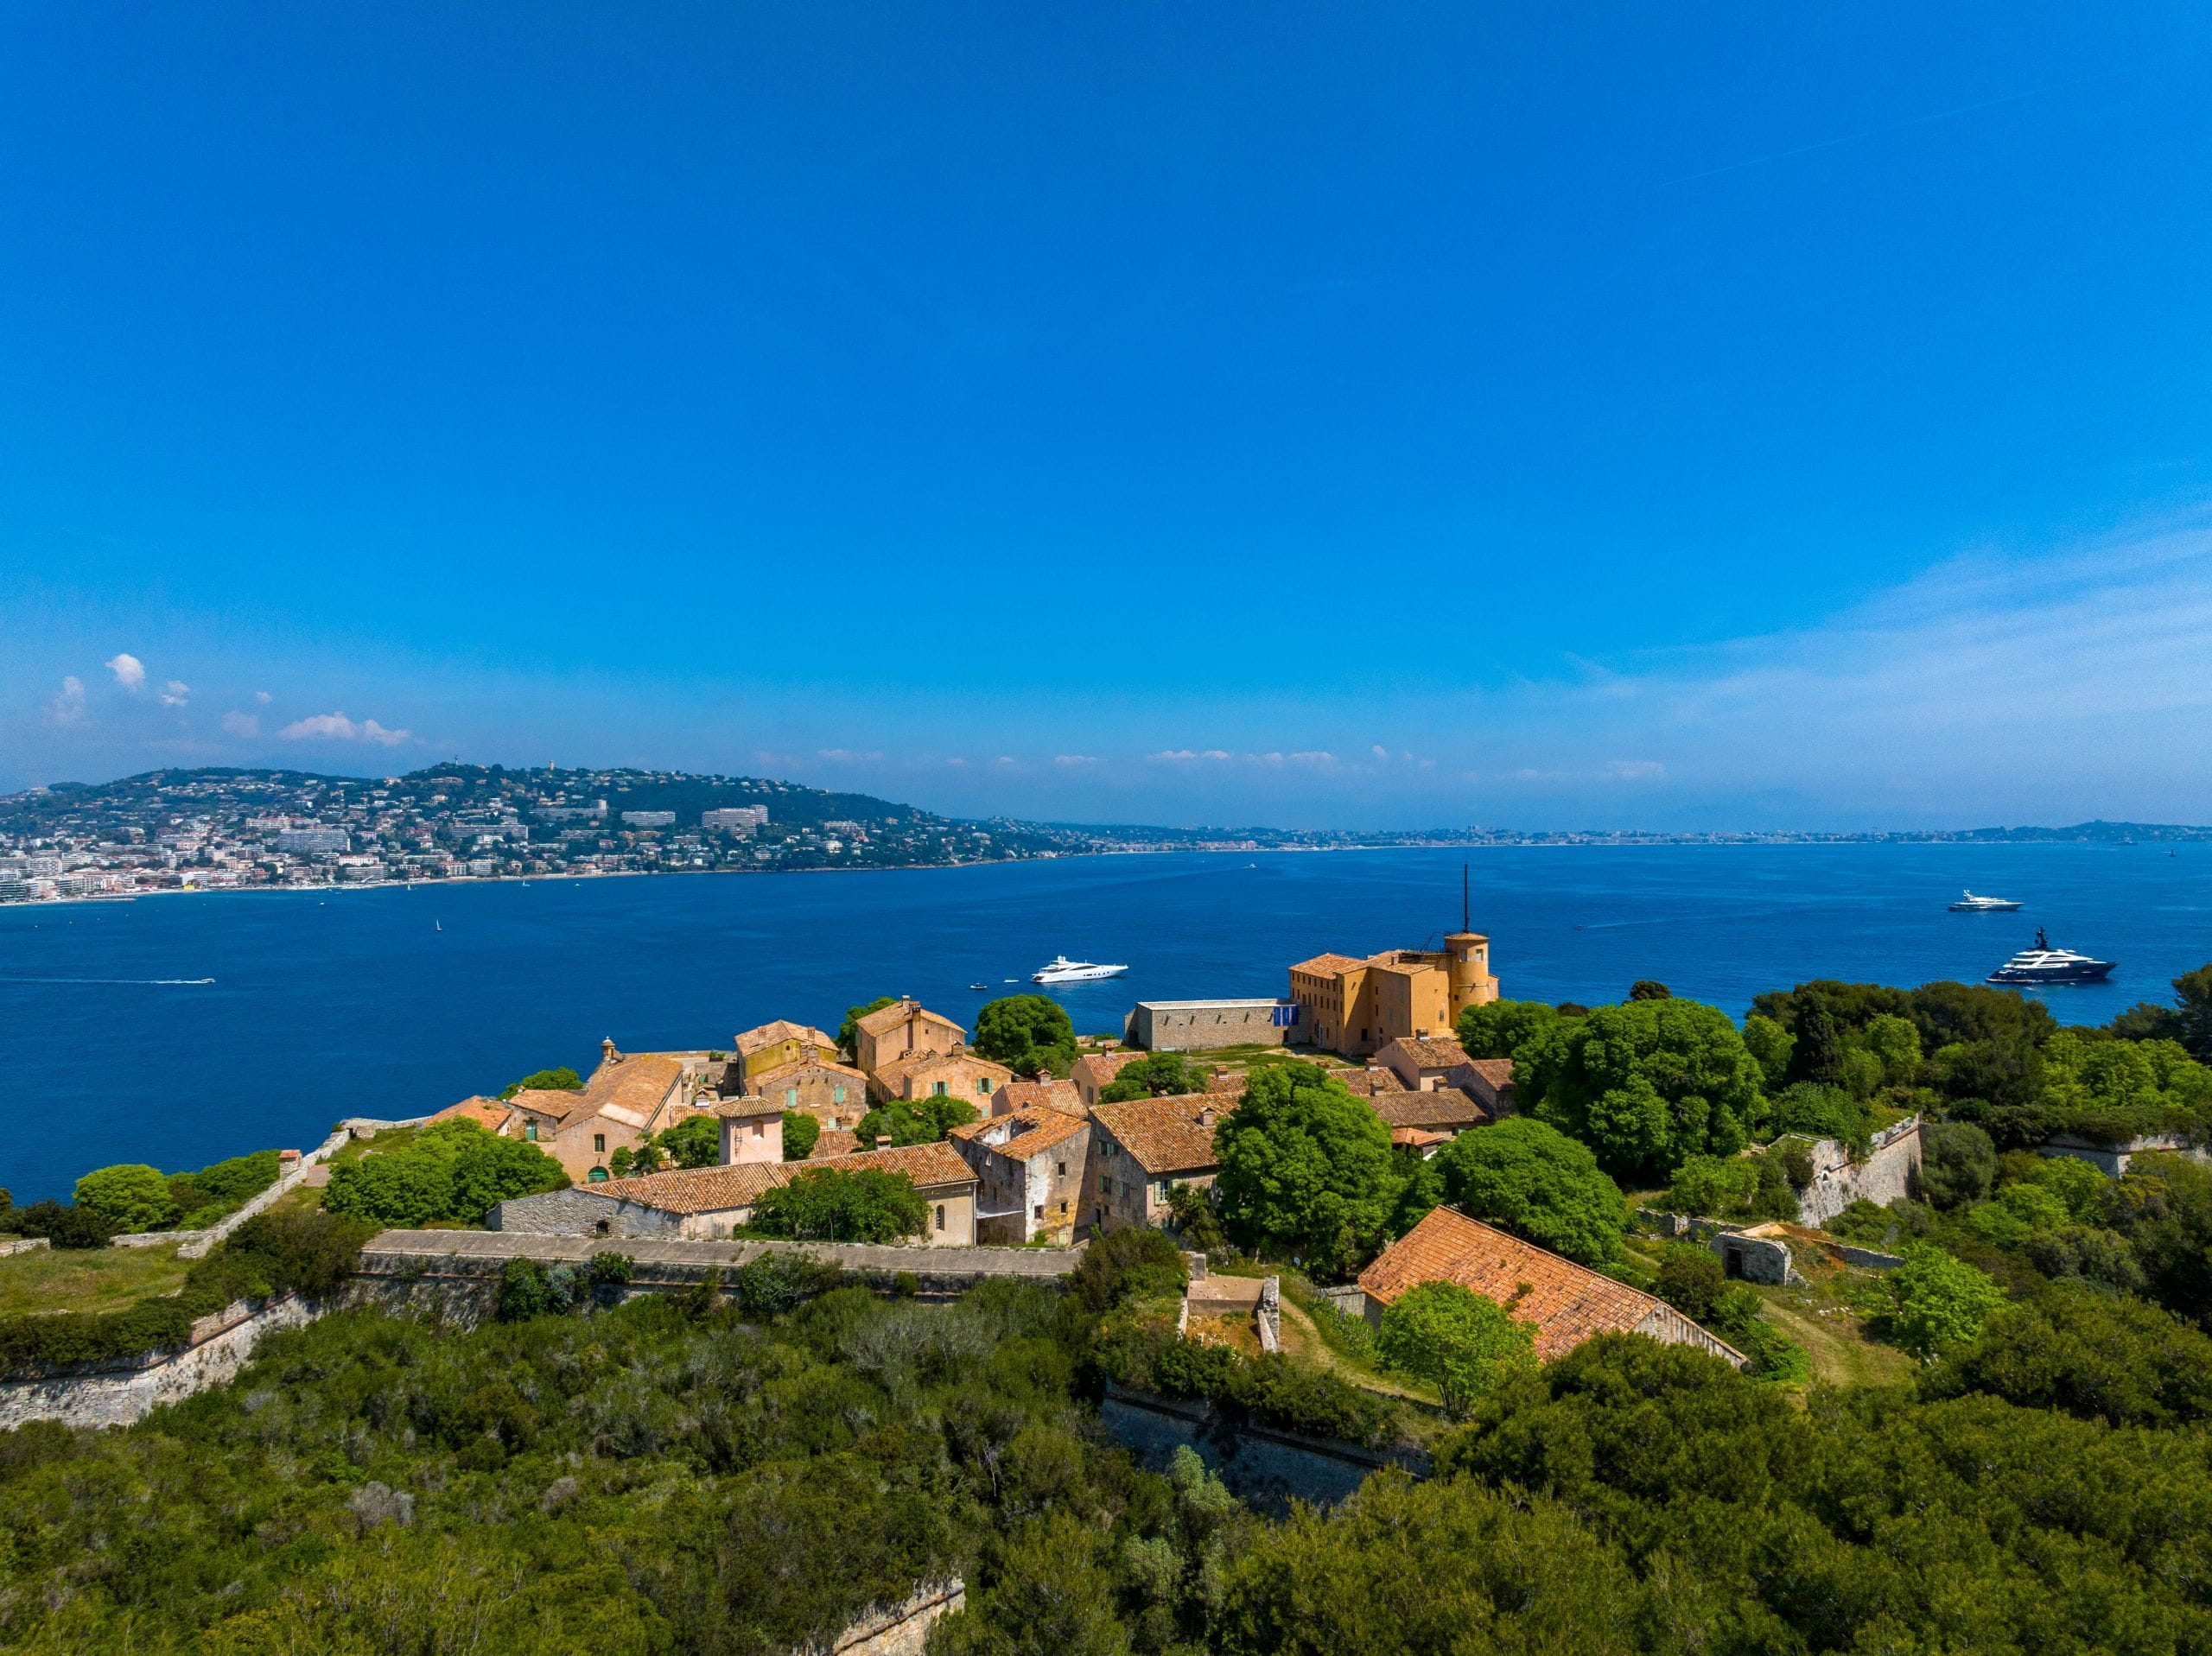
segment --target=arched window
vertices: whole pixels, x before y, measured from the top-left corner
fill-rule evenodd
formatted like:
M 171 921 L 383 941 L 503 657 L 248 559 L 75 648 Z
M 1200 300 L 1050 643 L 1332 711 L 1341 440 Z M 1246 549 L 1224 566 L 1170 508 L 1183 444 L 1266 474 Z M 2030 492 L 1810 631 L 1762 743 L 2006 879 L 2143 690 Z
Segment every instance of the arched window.
M 946 1220 L 944 1205 L 939 1203 L 935 1209 L 936 1230 L 942 1232 L 945 1228 Z
M 588 1182 L 594 1183 L 606 1182 L 609 1177 L 607 1170 L 602 1166 L 594 1166 L 588 1174 Z

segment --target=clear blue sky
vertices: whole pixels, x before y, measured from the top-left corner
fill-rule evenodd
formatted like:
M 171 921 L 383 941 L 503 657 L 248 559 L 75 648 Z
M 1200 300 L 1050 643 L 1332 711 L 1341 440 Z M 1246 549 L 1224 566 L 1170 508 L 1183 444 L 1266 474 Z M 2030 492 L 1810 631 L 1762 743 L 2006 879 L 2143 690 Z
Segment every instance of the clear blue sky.
M 887 5 L 116 5 L 25 0 L 0 12 L 0 787 L 188 763 L 277 763 L 379 773 L 448 757 L 768 772 L 967 812 L 1167 822 L 1842 826 L 2212 815 L 2212 130 L 2202 9 L 2060 6 Z

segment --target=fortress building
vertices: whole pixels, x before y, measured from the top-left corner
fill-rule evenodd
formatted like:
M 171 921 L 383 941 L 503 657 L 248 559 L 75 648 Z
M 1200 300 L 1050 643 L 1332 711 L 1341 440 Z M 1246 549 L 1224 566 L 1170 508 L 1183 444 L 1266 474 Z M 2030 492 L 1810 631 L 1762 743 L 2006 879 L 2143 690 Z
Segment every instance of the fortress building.
M 1451 1036 L 1461 1010 L 1498 999 L 1498 980 L 1489 972 L 1488 937 L 1465 930 L 1446 937 L 1443 951 L 1395 949 L 1361 958 L 1328 952 L 1289 968 L 1289 999 L 1300 1007 L 1300 1039 L 1314 1046 L 1351 1056 L 1370 1055 L 1395 1041 Z

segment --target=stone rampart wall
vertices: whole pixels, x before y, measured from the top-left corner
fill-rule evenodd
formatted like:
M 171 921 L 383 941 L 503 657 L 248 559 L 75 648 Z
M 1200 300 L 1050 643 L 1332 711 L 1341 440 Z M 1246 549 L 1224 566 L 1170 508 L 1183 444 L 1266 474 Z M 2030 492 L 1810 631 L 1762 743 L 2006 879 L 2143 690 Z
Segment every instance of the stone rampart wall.
M 1797 1223 L 1817 1228 L 1860 1199 L 1885 1207 L 1916 1193 L 1920 1187 L 1923 1152 L 1921 1120 L 1916 1116 L 1875 1135 L 1866 1156 L 1856 1158 L 1849 1146 L 1831 1139 L 1813 1140 L 1808 1150 L 1815 1168 L 1813 1181 L 1801 1195 Z
M 1432 1470 L 1427 1456 L 1415 1450 L 1376 1451 L 1347 1443 L 1305 1437 L 1225 1418 L 1207 1402 L 1166 1399 L 1110 1385 L 1102 1405 L 1102 1418 L 1109 1434 L 1152 1470 L 1165 1471 L 1179 1447 L 1190 1446 L 1230 1490 L 1255 1507 L 1279 1517 L 1287 1513 L 1293 1499 L 1317 1506 L 1336 1505 L 1352 1494 L 1369 1474 L 1385 1466 L 1398 1465 L 1423 1478 Z
M 257 1304 L 239 1302 L 195 1323 L 191 1344 L 181 1351 L 161 1353 L 61 1375 L 0 1382 L 0 1429 L 10 1429 L 33 1420 L 55 1420 L 72 1426 L 127 1425 L 159 1406 L 183 1399 L 208 1386 L 228 1382 L 245 1366 L 260 1339 L 273 1330 L 304 1325 L 323 1313 L 322 1304 L 295 1296 L 283 1296 Z
M 878 1609 L 856 1620 L 827 1648 L 831 1656 L 923 1656 L 931 1628 L 940 1618 L 965 1608 L 964 1583 L 957 1577 L 947 1583 L 926 1584 L 903 1603 Z

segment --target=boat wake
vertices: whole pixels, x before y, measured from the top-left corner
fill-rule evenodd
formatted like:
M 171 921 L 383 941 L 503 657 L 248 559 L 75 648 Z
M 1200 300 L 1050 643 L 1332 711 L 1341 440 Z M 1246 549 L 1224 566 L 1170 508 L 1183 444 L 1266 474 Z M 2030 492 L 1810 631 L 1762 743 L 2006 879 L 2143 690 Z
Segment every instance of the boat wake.
M 0 983 L 18 984 L 108 986 L 202 986 L 213 984 L 217 980 L 212 977 L 183 979 L 125 980 L 34 977 L 0 977 Z

